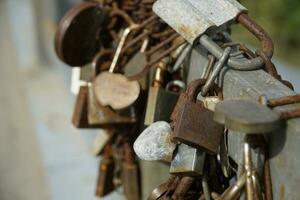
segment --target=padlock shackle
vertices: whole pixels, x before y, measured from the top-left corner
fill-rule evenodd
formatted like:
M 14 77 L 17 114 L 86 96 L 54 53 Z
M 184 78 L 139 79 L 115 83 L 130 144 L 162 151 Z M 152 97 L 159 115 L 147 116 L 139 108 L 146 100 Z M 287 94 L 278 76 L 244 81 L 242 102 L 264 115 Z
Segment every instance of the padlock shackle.
M 103 67 L 102 63 L 105 63 L 101 60 L 108 56 L 113 57 L 114 50 L 112 49 L 103 49 L 97 53 L 94 57 L 92 61 L 92 72 L 93 70 L 92 77 L 93 79 L 96 78 L 98 72 L 104 71 L 108 69 L 109 67 L 109 65 L 107 69 Z M 99 62 L 101 62 L 101 66 L 98 66 Z
M 272 58 L 274 49 L 274 45 L 272 40 L 267 32 L 259 25 L 252 19 L 251 19 L 247 13 L 242 13 L 237 17 L 237 21 L 250 32 L 261 42 L 262 47 L 262 51 L 270 58 Z
M 261 52 L 262 50 L 271 60 L 273 53 L 274 47 L 272 39 L 270 37 L 266 31 L 253 20 L 245 13 L 241 13 L 237 18 L 237 21 L 249 31 L 261 42 L 262 46 Z M 230 68 L 241 71 L 245 71 L 256 70 L 262 67 L 265 63 L 264 59 L 262 57 L 258 56 L 258 57 L 250 59 L 240 59 L 232 57 L 229 58 L 227 64 Z M 218 59 L 219 59 L 223 56 L 224 50 L 208 36 L 204 34 L 199 39 L 201 45 L 207 49 L 210 53 Z
M 190 101 L 196 103 L 198 94 L 200 93 L 202 88 L 205 84 L 207 80 L 205 79 L 198 79 L 193 81 L 188 85 L 186 92 L 186 93 L 188 101 Z M 221 89 L 215 84 L 213 84 L 210 91 L 215 93 L 217 95 L 222 99 L 223 97 Z

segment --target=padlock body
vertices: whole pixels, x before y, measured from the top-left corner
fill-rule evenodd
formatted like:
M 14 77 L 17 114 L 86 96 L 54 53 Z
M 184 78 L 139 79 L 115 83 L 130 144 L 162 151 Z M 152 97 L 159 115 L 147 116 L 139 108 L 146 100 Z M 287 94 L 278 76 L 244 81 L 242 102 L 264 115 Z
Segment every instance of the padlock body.
M 171 163 L 170 169 L 170 173 L 172 174 L 188 176 L 202 176 L 203 174 L 204 167 L 205 161 L 205 153 L 201 150 L 184 144 L 180 144 L 177 149 L 175 153 L 174 157 Z
M 96 191 L 96 196 L 102 197 L 114 191 L 115 187 L 113 182 L 114 174 L 115 164 L 112 158 L 107 158 L 103 157 L 100 163 L 99 168 L 99 172 Z
M 176 118 L 175 128 L 172 136 L 174 141 L 178 141 L 202 150 L 210 154 L 217 154 L 223 132 L 223 127 L 215 122 L 213 120 L 213 112 L 205 108 L 202 104 L 187 101 L 182 105 L 181 111 L 178 111 Z
M 86 86 L 81 86 L 78 93 L 74 109 L 72 117 L 72 124 L 77 128 L 87 129 L 90 128 L 99 128 L 101 127 L 96 124 L 90 124 L 88 120 L 88 87 Z
M 179 97 L 179 95 L 173 92 L 168 91 L 162 88 L 156 87 L 150 87 L 149 91 L 147 104 L 146 111 L 145 120 L 144 124 L 148 126 L 157 121 L 164 121 L 168 122 L 170 121 L 170 117 L 172 113 L 177 101 Z
M 122 181 L 124 189 L 124 193 L 127 199 L 130 200 L 140 200 L 140 192 L 139 173 L 138 168 L 136 164 L 123 163 L 122 174 Z
M 99 127 L 104 128 L 111 125 L 120 124 L 126 124 L 135 123 L 137 120 L 134 107 L 130 107 L 126 109 L 120 111 L 116 111 L 111 108 L 108 106 L 103 106 L 96 100 L 93 88 L 90 84 L 88 87 L 89 88 L 88 93 L 88 122 L 92 125 L 96 125 Z

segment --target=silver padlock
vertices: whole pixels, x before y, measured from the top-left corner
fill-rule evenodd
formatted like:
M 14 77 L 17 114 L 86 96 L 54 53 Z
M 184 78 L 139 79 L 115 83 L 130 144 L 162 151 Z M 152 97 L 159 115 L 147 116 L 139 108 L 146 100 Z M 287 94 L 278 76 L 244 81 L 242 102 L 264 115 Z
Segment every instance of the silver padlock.
M 175 155 L 173 155 L 173 159 L 171 163 L 170 169 L 170 173 L 173 174 L 191 176 L 202 176 L 204 171 L 205 157 L 206 157 L 204 152 L 196 148 L 183 144 L 179 144 L 177 147 L 177 152 L 175 149 Z
M 154 12 L 176 31 L 191 44 L 200 36 L 206 32 L 214 31 L 224 24 L 232 22 L 239 14 L 248 10 L 240 4 L 235 0 L 158 0 L 154 3 L 153 8 Z

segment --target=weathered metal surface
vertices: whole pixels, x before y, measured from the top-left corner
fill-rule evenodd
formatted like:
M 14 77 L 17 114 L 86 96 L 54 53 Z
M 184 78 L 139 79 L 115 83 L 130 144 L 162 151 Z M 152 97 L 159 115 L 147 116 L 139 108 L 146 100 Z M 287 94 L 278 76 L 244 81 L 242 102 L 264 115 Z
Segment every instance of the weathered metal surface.
M 170 173 L 172 174 L 185 175 L 195 176 L 199 176 L 203 175 L 204 164 L 205 158 L 205 153 L 202 151 L 196 148 L 190 147 L 189 145 L 181 144 L 178 147 L 170 166 Z
M 143 160 L 154 161 L 152 160 L 159 161 L 165 161 L 170 162 L 172 159 L 173 151 L 175 150 L 176 146 L 175 144 L 171 142 L 171 134 L 172 130 L 168 122 L 160 121 L 154 123 L 144 130 L 139 136 L 136 140 L 134 144 L 134 149 L 139 158 Z
M 300 94 L 297 94 L 295 95 L 283 97 L 272 99 L 268 99 L 267 101 L 267 105 L 271 107 L 287 105 L 289 104 L 300 103 Z
M 149 90 L 145 120 L 144 125 L 149 125 L 157 121 L 169 121 L 173 110 L 177 102 L 179 95 L 175 93 L 166 90 L 162 88 L 156 87 L 151 87 Z
M 99 49 L 99 40 L 97 39 L 97 35 L 101 27 L 105 20 L 106 12 L 101 9 L 100 5 L 94 2 L 82 2 L 76 6 L 71 9 L 64 17 L 60 22 L 58 26 L 58 30 L 55 37 L 55 49 L 58 56 L 62 61 L 71 66 L 81 66 L 86 64 L 91 61 Z
M 135 156 L 132 147 L 128 142 L 124 146 L 124 161 L 122 164 L 122 178 L 124 190 L 124 193 L 127 199 L 134 200 L 140 200 L 141 192 L 141 186 L 139 180 L 140 176 L 139 175 L 139 170 L 137 162 L 135 160 Z
M 291 119 L 279 130 L 267 136 L 269 148 L 271 170 L 273 189 L 273 196 L 275 200 L 280 199 L 298 199 L 300 195 L 299 187 L 300 177 L 299 170 L 300 160 L 296 159 L 300 150 L 300 119 Z M 266 73 L 262 70 L 245 72 L 241 71 L 228 70 L 225 74 L 224 79 L 224 95 L 225 99 L 238 98 L 252 99 L 256 100 L 263 94 L 270 98 L 277 98 L 296 94 L 294 92 Z M 229 134 L 228 140 L 229 154 L 238 164 L 241 160 L 241 148 L 239 144 L 241 144 L 243 137 L 238 134 Z M 194 69 L 193 74 L 189 76 L 189 81 L 195 79 L 195 74 L 201 74 L 205 62 L 208 62 L 205 58 L 205 51 L 192 51 L 191 68 Z M 292 104 L 294 105 L 289 105 L 277 107 L 276 110 L 280 111 L 298 108 L 300 104 Z
M 142 199 L 148 199 L 150 193 L 151 194 L 153 190 L 153 188 L 155 188 L 160 184 L 168 179 L 169 175 L 169 164 L 168 164 L 161 162 L 154 162 L 144 161 L 140 161 L 141 170 L 142 176 L 141 176 L 143 188 L 142 191 Z
M 197 13 L 197 10 L 189 2 L 180 0 L 168 0 L 170 1 L 163 0 L 159 0 L 154 3 L 153 8 L 154 12 L 169 25 L 188 41 L 193 44 L 196 38 L 197 38 L 202 34 L 209 28 L 215 26 L 213 22 L 205 18 L 202 13 Z
M 136 81 L 131 81 L 127 79 L 124 75 L 107 72 L 101 72 L 96 78 L 93 83 L 94 88 L 95 96 L 99 103 L 104 106 L 111 106 L 114 110 L 119 110 L 127 108 L 132 105 L 136 102 L 140 94 L 140 84 Z
M 250 133 L 258 133 L 262 134 L 264 133 L 268 133 L 280 128 L 281 124 L 279 114 L 265 106 L 260 104 L 258 102 L 247 100 L 225 100 L 218 104 L 215 111 L 214 116 L 214 120 L 220 123 L 225 125 L 225 127 L 231 130 L 240 131 L 245 134 Z
M 96 99 L 92 85 L 89 82 L 88 89 L 88 96 L 87 109 L 88 123 L 92 126 L 100 127 L 103 128 L 113 124 L 122 124 L 135 123 L 137 119 L 135 118 L 138 117 L 132 114 L 132 110 L 128 109 L 127 109 L 122 112 L 115 112 L 117 111 L 111 109 L 110 107 L 101 105 Z
M 115 186 L 113 182 L 114 172 L 115 167 L 115 163 L 111 154 L 111 150 L 109 146 L 106 146 L 105 150 L 104 155 L 101 160 L 99 164 L 99 170 L 97 183 L 96 192 L 96 196 L 102 197 L 112 192 L 115 188 Z
M 237 17 L 237 15 L 246 10 L 245 8 L 236 1 L 232 0 L 219 0 L 215 1 L 209 0 L 210 1 L 204 0 L 159 0 L 154 3 L 153 8 L 154 12 L 164 20 L 168 24 L 190 43 L 193 44 L 196 39 L 201 35 L 211 28 L 220 26 L 232 20 Z
M 262 46 L 262 51 L 268 56 L 266 57 L 272 58 L 273 54 L 274 47 L 273 42 L 268 33 L 259 25 L 246 14 L 244 13 L 243 13 L 238 16 L 237 21 L 243 26 L 251 33 L 260 41 Z
M 182 93 L 174 111 L 177 114 L 173 117 L 175 124 L 174 131 L 172 135 L 173 140 L 181 142 L 192 146 L 196 148 L 200 148 L 208 153 L 213 154 L 217 153 L 223 131 L 223 126 L 220 125 L 213 121 L 213 112 L 209 110 L 204 107 L 202 102 L 196 102 L 196 99 L 200 90 L 203 85 L 203 80 L 199 79 L 189 84 L 188 88 L 186 92 Z
M 193 177 L 186 176 L 182 177 L 172 196 L 172 199 L 177 200 L 179 200 L 184 199 L 186 194 L 187 194 L 195 180 L 195 178 Z
M 235 19 L 241 12 L 245 12 L 247 9 L 238 2 L 239 1 L 233 0 L 187 0 L 188 2 L 200 12 L 208 19 L 213 22 L 216 26 L 220 26 L 230 21 Z

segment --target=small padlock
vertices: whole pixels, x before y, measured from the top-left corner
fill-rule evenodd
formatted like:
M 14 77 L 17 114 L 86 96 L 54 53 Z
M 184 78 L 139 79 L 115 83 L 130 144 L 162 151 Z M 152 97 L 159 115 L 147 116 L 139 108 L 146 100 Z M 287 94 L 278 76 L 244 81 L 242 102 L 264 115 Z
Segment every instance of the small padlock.
M 86 86 L 81 86 L 78 93 L 76 101 L 75 106 L 72 117 L 72 124 L 77 128 L 98 128 L 100 127 L 95 124 L 90 124 L 88 121 L 88 87 Z
M 104 156 L 102 158 L 100 162 L 99 169 L 99 173 L 97 182 L 96 195 L 97 196 L 102 197 L 114 191 L 115 187 L 113 182 L 114 176 L 115 163 L 113 158 L 112 155 L 112 148 L 110 144 L 108 144 L 105 148 Z
M 149 125 L 157 121 L 164 121 L 168 122 L 170 121 L 170 117 L 173 110 L 179 97 L 179 94 L 167 90 L 163 88 L 165 79 L 165 76 L 167 72 L 167 64 L 168 66 L 166 59 L 162 60 L 164 61 L 161 61 L 156 69 L 153 82 L 153 86 L 149 89 L 148 99 L 147 103 L 145 119 L 144 123 L 145 125 Z
M 141 90 L 138 81 L 131 81 L 126 78 L 123 74 L 112 73 L 108 72 L 102 72 L 97 76 L 93 82 L 94 89 L 96 98 L 101 105 L 105 106 L 109 106 L 116 110 L 120 110 L 125 109 L 133 105 L 137 101 L 140 96 Z
M 170 169 L 170 173 L 173 174 L 191 176 L 202 176 L 205 162 L 205 153 L 199 149 L 190 146 L 185 144 L 179 144 L 177 148 L 174 153 L 174 157 L 171 163 Z
M 213 121 L 213 112 L 209 110 L 204 107 L 203 102 L 197 100 L 198 93 L 200 92 L 201 88 L 205 83 L 206 80 L 200 79 L 194 81 L 190 83 L 186 92 L 182 93 L 172 114 L 172 119 L 174 123 L 174 131 L 172 136 L 174 141 L 181 142 L 189 145 L 196 148 L 199 148 L 210 154 L 217 154 L 223 132 L 223 127 Z
M 105 128 L 112 125 L 121 124 L 128 124 L 135 123 L 137 119 L 135 113 L 131 110 L 135 108 L 130 108 L 122 111 L 118 111 L 118 112 L 114 110 L 108 106 L 104 106 L 99 103 L 98 102 L 95 96 L 92 84 L 88 82 L 88 120 L 89 124 L 95 125 L 98 127 Z
M 139 200 L 141 195 L 140 180 L 140 178 L 138 166 L 135 160 L 134 155 L 132 148 L 129 143 L 125 143 L 124 148 L 124 154 L 125 152 L 124 161 L 122 167 L 122 181 L 124 188 L 124 193 L 127 199 L 130 200 Z

